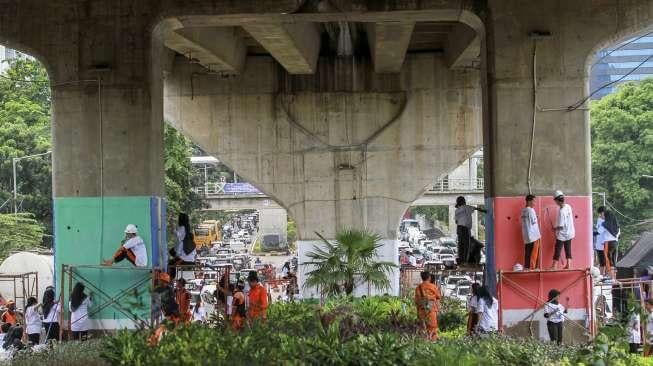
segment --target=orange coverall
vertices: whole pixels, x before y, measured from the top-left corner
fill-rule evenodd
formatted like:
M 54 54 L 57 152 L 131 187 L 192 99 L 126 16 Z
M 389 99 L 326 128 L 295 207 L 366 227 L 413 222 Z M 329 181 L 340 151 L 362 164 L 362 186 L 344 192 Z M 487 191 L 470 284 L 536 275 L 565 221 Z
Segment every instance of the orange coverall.
M 268 305 L 268 301 L 267 292 L 265 288 L 259 283 L 251 288 L 248 296 L 249 298 L 249 302 L 248 317 L 250 320 L 261 319 L 263 320 L 266 319 L 266 313 Z
M 189 323 L 191 318 L 190 306 L 191 296 L 189 292 L 184 288 L 179 288 L 175 290 L 175 295 L 176 301 L 179 307 L 179 312 L 181 319 L 185 323 Z
M 438 329 L 437 316 L 439 300 L 441 299 L 440 289 L 429 281 L 424 281 L 419 285 L 418 285 L 415 291 L 415 302 L 417 309 L 419 320 L 424 327 L 430 340 L 438 340 Z M 429 309 L 425 309 L 428 301 Z

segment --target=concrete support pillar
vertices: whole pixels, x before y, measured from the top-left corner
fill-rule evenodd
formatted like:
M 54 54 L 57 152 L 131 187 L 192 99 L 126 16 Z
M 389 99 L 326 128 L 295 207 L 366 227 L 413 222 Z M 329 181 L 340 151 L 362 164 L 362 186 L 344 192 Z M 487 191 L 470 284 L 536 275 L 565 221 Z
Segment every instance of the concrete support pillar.
M 75 44 L 74 60 L 67 57 L 65 50 L 53 66 L 52 106 L 53 112 L 53 177 L 56 268 L 58 290 L 64 289 L 63 299 L 69 294 L 68 275 L 60 279 L 62 265 L 77 266 L 91 266 L 74 270 L 88 280 L 86 286 L 91 292 L 94 285 L 113 297 L 129 286 L 151 275 L 150 271 L 138 270 L 126 260 L 113 265 L 125 267 L 125 271 L 107 270 L 98 267 L 103 260 L 111 258 L 120 245 L 126 225 L 135 224 L 146 245 L 148 268 L 163 267 L 167 264 L 165 205 L 162 199 L 164 178 L 163 155 L 162 83 L 159 54 L 153 58 L 149 36 L 142 48 L 120 47 L 121 54 L 110 60 L 116 60 L 116 64 L 103 64 L 102 68 L 95 71 L 65 72 L 61 70 L 89 70 L 87 66 L 72 67 L 77 61 L 85 65 L 94 60 L 78 59 L 77 47 L 84 46 Z M 112 329 L 135 326 L 131 320 L 114 307 L 109 306 L 92 318 L 92 328 Z M 138 289 L 146 308 L 134 310 L 144 319 L 150 318 L 149 279 Z M 98 49 L 90 46 L 89 57 L 97 56 Z M 98 293 L 97 302 L 101 304 L 108 300 Z

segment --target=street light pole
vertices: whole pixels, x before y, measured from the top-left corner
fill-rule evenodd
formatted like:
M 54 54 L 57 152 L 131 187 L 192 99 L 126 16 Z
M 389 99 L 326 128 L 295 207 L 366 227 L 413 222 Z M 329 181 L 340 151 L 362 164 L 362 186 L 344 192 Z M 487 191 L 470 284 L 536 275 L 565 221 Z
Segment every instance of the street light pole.
M 17 212 L 17 177 L 16 168 L 18 160 L 33 158 L 51 154 L 51 151 L 48 151 L 44 153 L 12 158 L 13 181 L 13 199 L 14 213 L 16 216 Z

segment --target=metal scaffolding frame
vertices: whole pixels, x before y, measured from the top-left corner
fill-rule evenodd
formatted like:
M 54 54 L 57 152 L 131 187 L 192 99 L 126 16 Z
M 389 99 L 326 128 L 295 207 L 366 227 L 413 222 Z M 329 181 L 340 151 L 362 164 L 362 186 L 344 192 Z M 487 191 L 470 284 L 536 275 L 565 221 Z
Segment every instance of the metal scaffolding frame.
M 13 282 L 13 299 L 18 307 L 18 300 L 21 299 L 22 303 L 22 309 L 25 308 L 28 298 L 33 296 L 38 297 L 38 272 L 25 272 L 23 273 L 0 273 L 0 282 Z M 17 283 L 21 283 L 20 290 L 17 287 Z M 7 299 L 6 294 L 2 295 Z
M 88 312 L 88 318 L 96 314 L 109 307 L 113 307 L 136 324 L 146 324 L 153 325 L 156 320 L 153 314 L 150 311 L 150 318 L 146 319 L 140 318 L 123 306 L 119 301 L 131 294 L 137 289 L 149 282 L 154 286 L 154 282 L 155 276 L 151 275 L 158 269 L 131 267 L 118 267 L 95 265 L 72 265 L 62 264 L 60 288 L 60 303 L 65 305 L 64 298 L 65 290 L 67 281 L 69 292 L 73 290 L 73 279 L 75 279 L 91 289 L 94 293 L 99 294 L 104 301 L 93 307 L 93 310 Z M 119 270 L 135 271 L 147 273 L 146 276 L 120 290 L 116 295 L 111 295 L 107 293 L 87 278 L 75 271 L 75 269 Z M 71 320 L 70 311 L 69 307 L 65 306 L 60 314 L 60 319 L 59 324 L 67 324 L 68 336 L 70 340 Z M 59 341 L 63 339 L 64 326 L 60 327 Z M 67 320 L 65 323 L 66 315 L 68 315 Z

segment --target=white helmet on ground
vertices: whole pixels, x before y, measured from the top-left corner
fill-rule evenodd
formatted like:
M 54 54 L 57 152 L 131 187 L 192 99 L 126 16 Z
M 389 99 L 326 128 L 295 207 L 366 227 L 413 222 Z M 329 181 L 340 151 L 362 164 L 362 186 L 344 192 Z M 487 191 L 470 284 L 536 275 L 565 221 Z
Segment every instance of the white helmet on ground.
M 128 234 L 136 234 L 138 233 L 138 229 L 137 229 L 136 225 L 132 224 L 128 224 L 124 232 Z

